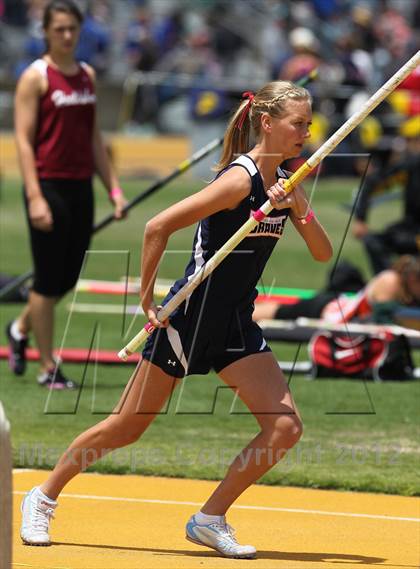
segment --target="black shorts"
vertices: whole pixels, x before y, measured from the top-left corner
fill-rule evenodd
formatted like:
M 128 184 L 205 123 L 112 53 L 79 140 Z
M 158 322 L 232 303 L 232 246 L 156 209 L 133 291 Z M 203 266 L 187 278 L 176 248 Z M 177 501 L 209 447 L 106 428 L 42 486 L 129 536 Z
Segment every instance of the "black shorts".
M 301 317 L 316 318 L 320 318 L 323 310 L 328 303 L 337 298 L 337 294 L 333 292 L 326 292 L 324 293 L 320 293 L 311 298 L 301 300 L 294 304 L 281 305 L 277 310 L 274 316 L 275 319 L 286 320 L 293 320 Z
M 27 200 L 25 196 L 26 213 L 28 221 L 35 276 L 32 289 L 39 294 L 50 297 L 61 296 L 74 287 L 79 277 L 85 253 L 88 248 L 92 232 L 94 211 L 92 180 L 78 180 L 44 179 L 40 180 L 41 190 L 51 209 L 53 218 L 53 230 L 49 233 L 34 228 L 29 221 Z
M 271 351 L 264 338 L 261 330 L 257 324 L 252 321 L 252 307 L 245 311 L 225 311 L 215 310 L 213 316 L 197 317 L 195 312 L 184 314 L 184 302 L 170 318 L 170 326 L 166 329 L 156 329 L 148 339 L 142 353 L 142 357 L 161 368 L 164 372 L 173 377 L 181 378 L 187 375 L 200 374 L 206 374 L 212 369 L 217 373 L 232 363 L 249 355 Z M 224 318 L 220 318 L 220 312 L 224 314 Z

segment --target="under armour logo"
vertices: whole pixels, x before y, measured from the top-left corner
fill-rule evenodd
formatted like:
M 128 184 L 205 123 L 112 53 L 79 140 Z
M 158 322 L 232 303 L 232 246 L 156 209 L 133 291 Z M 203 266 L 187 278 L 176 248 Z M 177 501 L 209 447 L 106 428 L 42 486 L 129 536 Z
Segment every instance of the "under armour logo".
M 250 199 L 251 202 L 254 202 L 255 200 L 255 196 L 251 196 Z
M 173 361 L 169 359 L 167 363 L 170 365 L 171 365 L 175 367 L 176 363 L 176 361 Z

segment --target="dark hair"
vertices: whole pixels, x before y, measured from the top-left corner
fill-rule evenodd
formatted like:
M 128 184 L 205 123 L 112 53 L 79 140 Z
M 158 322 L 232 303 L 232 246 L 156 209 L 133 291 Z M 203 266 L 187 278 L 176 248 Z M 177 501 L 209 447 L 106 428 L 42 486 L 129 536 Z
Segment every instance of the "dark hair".
M 419 280 L 420 278 L 420 255 L 403 255 L 391 266 L 400 276 L 403 290 L 402 293 L 402 300 L 404 304 L 410 304 L 416 300 L 410 291 L 408 282 L 410 277 Z
M 46 30 L 49 26 L 51 22 L 53 12 L 62 12 L 73 15 L 81 25 L 83 21 L 83 15 L 80 9 L 76 3 L 72 0 L 51 0 L 47 5 L 44 10 L 43 19 L 43 29 Z

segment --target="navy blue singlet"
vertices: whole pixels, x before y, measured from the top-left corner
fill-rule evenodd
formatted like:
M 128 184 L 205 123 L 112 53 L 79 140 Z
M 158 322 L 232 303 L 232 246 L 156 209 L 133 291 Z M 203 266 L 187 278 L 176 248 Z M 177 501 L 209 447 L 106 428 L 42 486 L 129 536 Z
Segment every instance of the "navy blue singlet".
M 176 377 L 197 373 L 206 373 L 212 368 L 218 371 L 237 360 L 251 354 L 269 350 L 262 336 L 260 328 L 252 321 L 253 303 L 257 295 L 256 286 L 276 243 L 283 233 L 290 209 L 278 210 L 274 209 L 221 263 L 213 272 L 170 316 L 170 328 L 157 330 L 149 337 L 142 356 L 153 362 L 166 372 Z M 251 179 L 251 191 L 234 210 L 223 210 L 200 221 L 195 234 L 192 255 L 185 271 L 184 277 L 175 282 L 162 304 L 166 304 L 201 268 L 249 218 L 267 199 L 261 175 L 253 160 L 248 155 L 241 155 L 219 174 L 219 177 L 230 168 L 239 166 L 246 169 Z M 286 178 L 285 173 L 278 167 L 277 176 Z

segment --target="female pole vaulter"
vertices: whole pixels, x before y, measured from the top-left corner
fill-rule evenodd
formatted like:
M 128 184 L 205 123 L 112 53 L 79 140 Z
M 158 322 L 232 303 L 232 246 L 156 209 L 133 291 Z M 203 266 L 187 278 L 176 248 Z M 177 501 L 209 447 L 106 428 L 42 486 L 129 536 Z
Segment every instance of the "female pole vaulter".
M 257 551 L 252 545 L 239 545 L 225 517 L 227 510 L 242 493 L 262 476 L 296 444 L 302 433 L 301 419 L 285 379 L 257 324 L 252 321 L 253 302 L 257 295 L 256 286 L 270 255 L 289 219 L 305 241 L 313 258 L 324 263 L 332 257 L 332 248 L 328 237 L 309 205 L 303 188 L 299 185 L 287 196 L 283 186 L 287 174 L 278 166 L 285 160 L 299 155 L 309 134 L 311 119 L 311 99 L 307 91 L 288 82 L 267 83 L 255 96 L 248 92 L 227 127 L 223 153 L 215 180 L 202 190 L 160 213 L 147 223 L 143 242 L 141 299 L 144 311 L 155 330 L 145 346 L 142 361 L 131 378 L 114 413 L 76 438 L 44 484 L 31 490 L 24 499 L 21 535 L 25 544 L 46 545 L 50 544 L 49 525 L 60 491 L 76 474 L 110 450 L 125 446 L 137 440 L 152 422 L 182 377 L 191 374 L 205 374 L 213 368 L 223 381 L 234 390 L 254 415 L 259 425 L 259 432 L 230 466 L 224 479 L 200 510 L 186 524 L 186 538 L 194 543 L 212 548 L 225 557 L 253 558 Z M 154 302 L 153 291 L 158 265 L 171 233 L 198 222 L 191 259 L 182 278 L 172 286 L 164 305 L 268 198 L 274 208 L 207 279 L 178 307 L 168 320 L 162 323 L 156 317 L 158 309 Z M 257 143 L 250 149 L 249 136 L 252 129 Z

